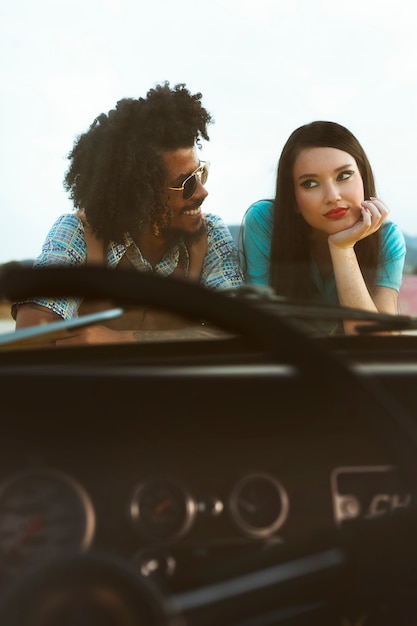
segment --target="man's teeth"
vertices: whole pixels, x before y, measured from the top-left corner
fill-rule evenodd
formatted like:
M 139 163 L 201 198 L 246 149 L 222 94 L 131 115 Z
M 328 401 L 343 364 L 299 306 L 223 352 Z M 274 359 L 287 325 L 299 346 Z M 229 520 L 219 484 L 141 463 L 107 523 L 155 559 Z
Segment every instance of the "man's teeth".
M 197 216 L 200 212 L 200 208 L 196 208 L 198 209 L 188 210 L 184 211 L 184 214 L 190 216 Z

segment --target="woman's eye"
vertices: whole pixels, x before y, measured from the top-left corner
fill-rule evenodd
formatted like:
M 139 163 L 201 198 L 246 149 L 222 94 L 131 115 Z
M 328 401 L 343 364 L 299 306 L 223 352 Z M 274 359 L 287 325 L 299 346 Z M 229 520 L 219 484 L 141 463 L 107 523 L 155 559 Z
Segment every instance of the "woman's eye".
M 343 171 L 338 175 L 337 180 L 346 180 L 350 178 L 353 174 L 355 172 L 351 171 Z
M 306 189 L 310 189 L 317 186 L 318 185 L 317 181 L 311 179 L 307 179 L 309 180 L 306 180 L 301 183 L 301 187 L 305 188 Z

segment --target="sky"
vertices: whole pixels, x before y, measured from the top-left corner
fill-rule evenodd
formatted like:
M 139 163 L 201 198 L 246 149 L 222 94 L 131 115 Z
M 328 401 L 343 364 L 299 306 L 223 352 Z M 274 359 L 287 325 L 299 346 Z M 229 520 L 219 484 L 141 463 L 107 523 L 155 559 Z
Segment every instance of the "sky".
M 113 108 L 120 98 L 145 96 L 148 90 L 160 82 L 185 83 L 193 93 L 202 92 L 202 101 L 216 122 L 209 127 L 210 142 L 204 142 L 200 157 L 211 162 L 204 210 L 222 216 L 229 224 L 239 224 L 248 206 L 256 200 L 274 195 L 277 160 L 288 135 L 297 127 L 317 119 L 326 119 L 346 125 L 357 137 L 367 153 L 375 174 L 378 195 L 390 206 L 390 217 L 406 234 L 417 237 L 417 44 L 414 0 L 350 0 L 346 3 L 335 0 L 106 0 L 0 0 L 0 89 L 2 118 L 0 161 L 0 263 L 37 257 L 48 230 L 59 215 L 73 210 L 62 183 L 68 164 L 67 156 L 77 135 L 87 130 L 96 116 Z

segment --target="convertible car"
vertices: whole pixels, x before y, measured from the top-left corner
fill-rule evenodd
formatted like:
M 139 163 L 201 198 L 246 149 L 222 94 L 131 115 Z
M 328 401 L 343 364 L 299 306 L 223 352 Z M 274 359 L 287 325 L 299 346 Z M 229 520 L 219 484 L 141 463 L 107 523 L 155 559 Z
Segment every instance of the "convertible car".
M 13 265 L 0 272 L 0 299 L 9 302 L 30 297 L 68 295 L 109 302 L 109 308 L 69 321 L 0 334 L 1 437 L 0 442 L 0 625 L 5 626 L 272 626 L 277 624 L 410 625 L 417 624 L 417 514 L 417 353 L 416 318 L 407 315 L 389 316 L 342 308 L 310 307 L 286 301 L 265 290 L 243 288 L 219 294 L 183 281 L 101 268 L 35 270 Z M 77 326 L 108 323 L 146 306 L 179 314 L 208 333 L 192 339 L 57 347 L 45 344 L 47 339 L 69 336 Z M 357 320 L 358 336 L 318 333 L 320 323 Z

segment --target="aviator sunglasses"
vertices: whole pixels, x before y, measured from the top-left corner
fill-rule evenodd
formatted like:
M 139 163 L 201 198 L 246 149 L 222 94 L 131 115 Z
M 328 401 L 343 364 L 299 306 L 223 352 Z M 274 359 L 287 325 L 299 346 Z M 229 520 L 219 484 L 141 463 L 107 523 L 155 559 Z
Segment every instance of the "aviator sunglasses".
M 197 181 L 200 180 L 203 186 L 207 180 L 209 168 L 209 161 L 200 161 L 200 165 L 182 182 L 181 186 L 177 187 L 168 187 L 168 189 L 173 190 L 183 190 L 183 199 L 187 200 L 191 198 L 195 192 L 197 185 Z

